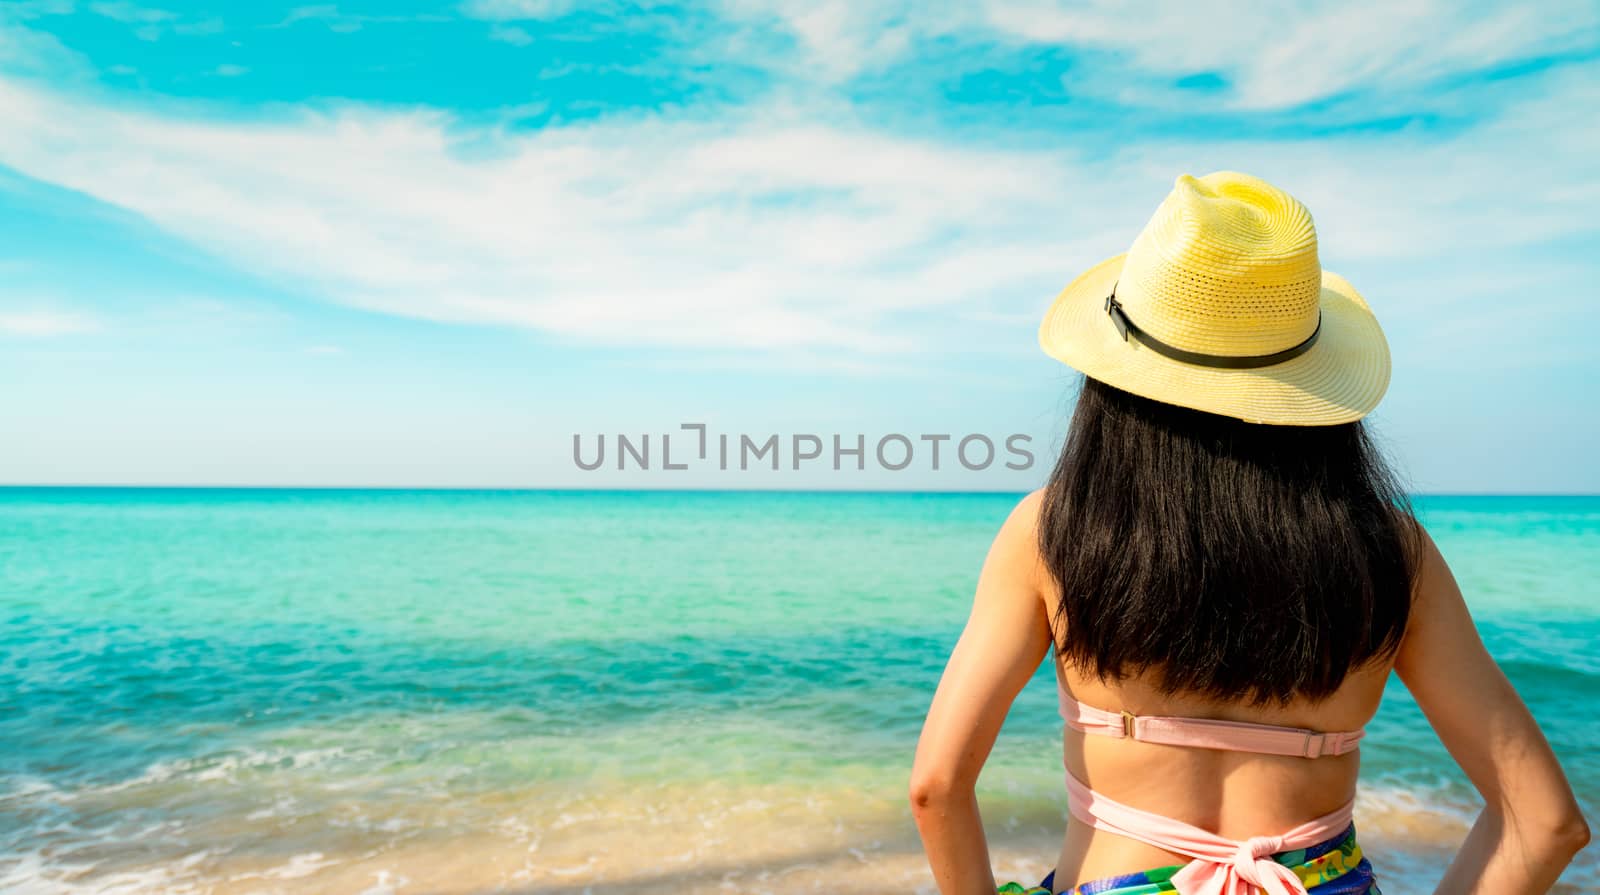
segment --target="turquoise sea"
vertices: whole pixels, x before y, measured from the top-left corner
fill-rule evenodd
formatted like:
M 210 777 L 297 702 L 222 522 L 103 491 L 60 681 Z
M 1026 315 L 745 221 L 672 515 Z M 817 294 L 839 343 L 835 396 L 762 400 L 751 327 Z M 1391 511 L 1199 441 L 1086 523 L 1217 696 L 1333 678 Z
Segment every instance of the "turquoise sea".
M 963 623 L 984 551 L 1017 496 L 925 494 L 462 492 L 0 488 L 0 892 L 182 892 L 933 892 L 903 797 L 916 734 L 944 661 Z M 1593 819 L 1600 811 L 1600 497 L 1421 497 L 1418 507 L 1465 591 L 1489 646 L 1545 727 Z M 1358 823 L 1389 893 L 1427 892 L 1478 802 L 1402 688 L 1393 686 L 1365 744 Z M 1052 683 L 1047 666 L 1016 703 L 979 791 L 998 874 L 1026 880 L 1052 861 L 1066 813 Z M 1590 848 L 1560 891 L 1595 892 L 1600 866 Z

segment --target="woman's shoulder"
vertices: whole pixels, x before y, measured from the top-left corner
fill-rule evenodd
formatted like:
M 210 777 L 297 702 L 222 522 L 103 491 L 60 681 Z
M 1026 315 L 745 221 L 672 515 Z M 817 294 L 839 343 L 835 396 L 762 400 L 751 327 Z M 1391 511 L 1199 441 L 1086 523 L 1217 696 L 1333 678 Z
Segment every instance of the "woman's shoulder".
M 1008 520 L 1008 524 L 1014 523 L 1025 526 L 1032 531 L 1036 531 L 1044 504 L 1046 489 L 1042 487 L 1025 494 L 1014 507 Z
M 1004 565 L 1007 578 L 1025 583 L 1043 596 L 1049 589 L 1051 580 L 1042 558 L 1039 540 L 1040 517 L 1044 506 L 1045 491 L 1041 488 L 1025 495 L 1014 505 L 995 538 L 985 565 Z
M 996 540 L 997 544 L 1003 542 L 1014 545 L 1018 553 L 1031 552 L 1035 559 L 1038 555 L 1038 537 L 1045 496 L 1045 489 L 1041 488 L 1026 494 L 1014 505 L 1002 526 Z

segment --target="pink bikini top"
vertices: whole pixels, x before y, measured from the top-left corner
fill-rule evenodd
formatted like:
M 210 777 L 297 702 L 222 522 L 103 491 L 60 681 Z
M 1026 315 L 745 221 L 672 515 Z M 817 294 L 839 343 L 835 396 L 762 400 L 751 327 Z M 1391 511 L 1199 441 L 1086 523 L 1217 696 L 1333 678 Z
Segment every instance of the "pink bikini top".
M 1364 730 L 1340 732 L 1321 732 L 1304 729 L 1243 722 L 1167 716 L 1136 716 L 1127 712 L 1113 712 L 1087 705 L 1071 697 L 1058 682 L 1061 717 L 1068 725 L 1081 732 L 1158 744 L 1314 758 L 1326 755 L 1342 755 L 1354 750 L 1365 734 Z
M 1180 895 L 1307 895 L 1300 877 L 1270 856 L 1286 850 L 1308 848 L 1346 830 L 1352 822 L 1354 799 L 1330 813 L 1275 836 L 1258 836 L 1239 842 L 1177 820 L 1128 806 L 1104 797 L 1071 774 L 1066 775 L 1070 809 L 1074 817 L 1091 827 L 1131 838 L 1164 850 L 1188 856 L 1193 860 L 1169 880 Z M 1323 732 L 1279 726 L 1198 718 L 1135 715 L 1088 706 L 1071 697 L 1059 683 L 1061 715 L 1069 727 L 1086 733 L 1161 744 L 1313 758 L 1345 754 L 1356 749 L 1365 731 Z

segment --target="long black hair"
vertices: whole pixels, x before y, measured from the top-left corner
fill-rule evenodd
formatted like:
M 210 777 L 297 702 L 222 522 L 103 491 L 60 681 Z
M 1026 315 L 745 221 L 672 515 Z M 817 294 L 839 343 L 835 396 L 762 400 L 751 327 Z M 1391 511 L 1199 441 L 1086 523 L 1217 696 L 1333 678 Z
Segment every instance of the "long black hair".
M 1041 555 L 1059 587 L 1059 602 L 1052 619 L 1058 656 L 1075 668 L 1109 681 L 1148 673 L 1160 691 L 1263 704 L 1329 697 L 1354 668 L 1394 655 L 1409 617 L 1418 534 L 1408 497 L 1361 422 L 1309 427 L 1256 424 L 1150 400 L 1086 377 L 1062 452 L 1045 491 L 1039 531 Z

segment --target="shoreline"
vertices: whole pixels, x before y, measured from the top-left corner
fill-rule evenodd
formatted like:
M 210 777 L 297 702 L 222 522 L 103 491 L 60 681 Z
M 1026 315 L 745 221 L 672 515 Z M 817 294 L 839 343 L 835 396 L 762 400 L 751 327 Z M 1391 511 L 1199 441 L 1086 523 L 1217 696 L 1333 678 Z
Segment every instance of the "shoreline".
M 378 780 L 363 781 L 371 790 L 323 779 L 314 790 L 288 791 L 271 780 L 248 781 L 200 773 L 187 777 L 77 792 L 40 789 L 0 797 L 9 814 L 22 817 L 47 804 L 66 812 L 33 849 L 0 855 L 0 888 L 41 893 L 89 892 L 330 893 L 462 895 L 488 891 L 551 895 L 614 891 L 693 895 L 729 891 L 862 893 L 935 891 L 908 808 L 884 787 L 841 786 L 826 780 L 757 784 L 708 780 L 649 785 L 627 780 L 585 781 L 474 793 L 439 791 L 398 794 Z M 1446 805 L 1413 792 L 1374 785 L 1358 795 L 1356 822 L 1364 848 L 1392 891 L 1410 892 L 1435 879 L 1467 830 L 1462 805 Z M 1053 863 L 1066 822 L 1064 793 L 1018 797 L 1012 785 L 979 788 L 997 881 L 1037 882 Z M 146 815 L 139 823 L 97 829 L 94 818 Z

